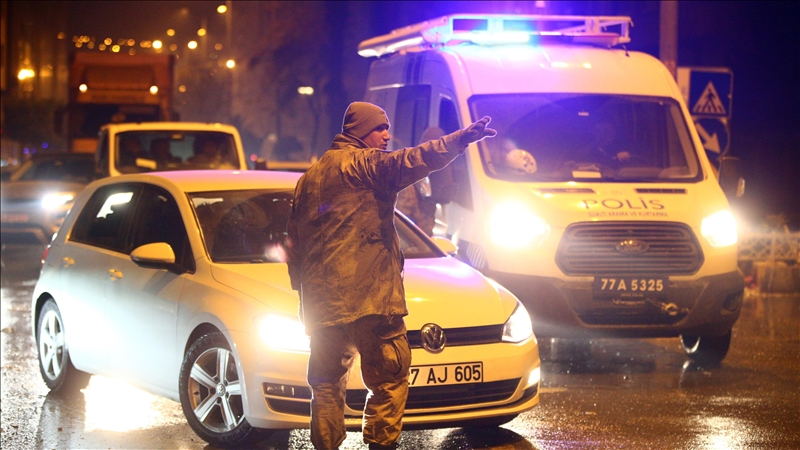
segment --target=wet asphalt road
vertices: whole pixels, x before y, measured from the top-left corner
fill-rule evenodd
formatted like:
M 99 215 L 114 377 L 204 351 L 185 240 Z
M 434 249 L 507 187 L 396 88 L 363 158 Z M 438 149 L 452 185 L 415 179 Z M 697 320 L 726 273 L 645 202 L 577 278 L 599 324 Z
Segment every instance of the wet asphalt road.
M 543 378 L 540 405 L 496 430 L 448 429 L 404 432 L 400 444 L 406 449 L 767 449 L 800 449 L 800 294 L 765 295 L 748 291 L 740 320 L 734 328 L 732 349 L 720 367 L 698 367 L 687 364 L 677 339 L 597 340 L 587 344 L 562 340 L 542 342 Z M 124 383 L 95 376 L 86 390 L 69 397 L 49 393 L 39 374 L 30 326 L 30 298 L 38 273 L 42 247 L 19 246 L 2 249 L 2 302 L 0 306 L 2 359 L 1 448 L 6 449 L 26 448 L 125 449 L 213 449 L 195 436 L 184 419 L 178 403 L 148 394 Z M 268 449 L 312 449 L 307 429 L 273 434 L 258 447 Z M 349 433 L 342 449 L 362 449 L 360 433 Z

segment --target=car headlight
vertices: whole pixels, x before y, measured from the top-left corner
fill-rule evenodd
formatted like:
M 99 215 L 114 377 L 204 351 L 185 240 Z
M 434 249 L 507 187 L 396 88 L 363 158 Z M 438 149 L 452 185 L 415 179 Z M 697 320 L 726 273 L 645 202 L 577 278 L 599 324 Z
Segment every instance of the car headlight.
M 738 240 L 736 222 L 730 211 L 725 210 L 712 214 L 701 221 L 701 233 L 713 247 L 722 247 L 736 244 Z
M 75 197 L 69 193 L 54 193 L 52 194 L 48 194 L 44 196 L 41 202 L 41 206 L 45 209 L 54 209 L 60 207 L 60 206 L 72 201 Z
M 271 314 L 261 318 L 257 324 L 259 336 L 266 345 L 272 348 L 293 351 L 310 352 L 310 339 L 305 333 L 305 328 L 297 319 L 284 316 Z
M 531 321 L 530 317 L 526 309 L 519 301 L 514 311 L 504 325 L 502 339 L 503 341 L 517 343 L 529 338 L 533 333 Z
M 550 228 L 546 221 L 532 213 L 525 205 L 518 203 L 506 203 L 498 206 L 492 211 L 489 223 L 490 238 L 492 242 L 503 247 L 514 248 L 519 248 L 541 243 L 549 232 Z

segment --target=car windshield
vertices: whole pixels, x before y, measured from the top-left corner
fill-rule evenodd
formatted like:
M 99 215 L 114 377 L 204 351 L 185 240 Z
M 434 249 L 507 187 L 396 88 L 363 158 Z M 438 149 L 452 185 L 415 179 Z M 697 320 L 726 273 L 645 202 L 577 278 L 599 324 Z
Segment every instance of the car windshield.
M 116 133 L 116 167 L 122 173 L 136 173 L 154 171 L 211 169 L 236 169 L 240 168 L 233 135 L 222 132 L 158 131 L 131 131 Z
M 219 263 L 242 263 L 285 262 L 285 253 L 283 247 L 293 194 L 291 190 L 259 190 L 249 190 L 202 192 L 189 194 L 207 251 L 213 261 Z M 396 216 L 395 224 L 400 238 L 401 249 L 407 259 L 418 258 L 429 258 L 442 256 L 433 243 L 399 216 Z
M 34 159 L 27 162 L 20 167 L 11 177 L 11 181 L 58 181 L 80 183 L 88 183 L 93 179 L 95 172 L 95 163 L 93 158 L 76 158 L 66 157 L 64 158 L 50 158 Z
M 498 138 L 480 142 L 481 156 L 485 171 L 490 177 L 512 181 L 550 182 L 577 181 L 612 182 L 618 181 L 665 182 L 700 181 L 702 174 L 690 135 L 678 103 L 668 98 L 612 95 L 556 94 L 484 95 L 471 98 L 470 105 L 473 117 L 492 116 L 492 127 L 498 129 Z

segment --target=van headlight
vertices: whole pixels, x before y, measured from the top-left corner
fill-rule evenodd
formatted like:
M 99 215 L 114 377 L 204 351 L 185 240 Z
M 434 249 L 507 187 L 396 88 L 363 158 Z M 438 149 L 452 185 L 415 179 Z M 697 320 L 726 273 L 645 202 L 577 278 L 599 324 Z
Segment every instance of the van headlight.
M 515 343 L 520 342 L 530 337 L 533 333 L 530 316 L 525 308 L 519 301 L 514 311 L 504 325 L 502 339 L 502 341 Z
M 730 211 L 725 210 L 712 214 L 701 221 L 701 233 L 713 247 L 723 247 L 736 244 L 738 240 L 736 222 Z
M 545 220 L 534 214 L 522 203 L 506 203 L 497 206 L 492 212 L 489 221 L 490 241 L 500 246 L 510 248 L 519 248 L 541 243 L 550 231 L 550 227 Z
M 44 209 L 54 209 L 59 207 L 73 200 L 74 196 L 69 193 L 52 193 L 46 195 L 42 198 L 41 205 Z
M 274 314 L 270 314 L 257 320 L 257 324 L 258 333 L 262 341 L 270 348 L 277 349 L 304 352 L 310 352 L 310 339 L 305 333 L 305 328 L 297 319 Z

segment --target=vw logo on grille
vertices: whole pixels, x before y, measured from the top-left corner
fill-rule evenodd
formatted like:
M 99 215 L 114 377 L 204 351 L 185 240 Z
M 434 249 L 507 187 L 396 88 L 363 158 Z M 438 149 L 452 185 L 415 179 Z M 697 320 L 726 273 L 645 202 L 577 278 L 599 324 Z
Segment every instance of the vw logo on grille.
M 643 253 L 649 249 L 649 246 L 646 242 L 634 239 L 628 239 L 620 242 L 615 247 L 618 252 L 623 253 L 634 254 L 638 254 Z
M 446 337 L 443 329 L 439 326 L 435 324 L 430 323 L 423 326 L 420 331 L 421 339 L 423 348 L 432 353 L 438 353 L 442 352 L 446 344 Z

